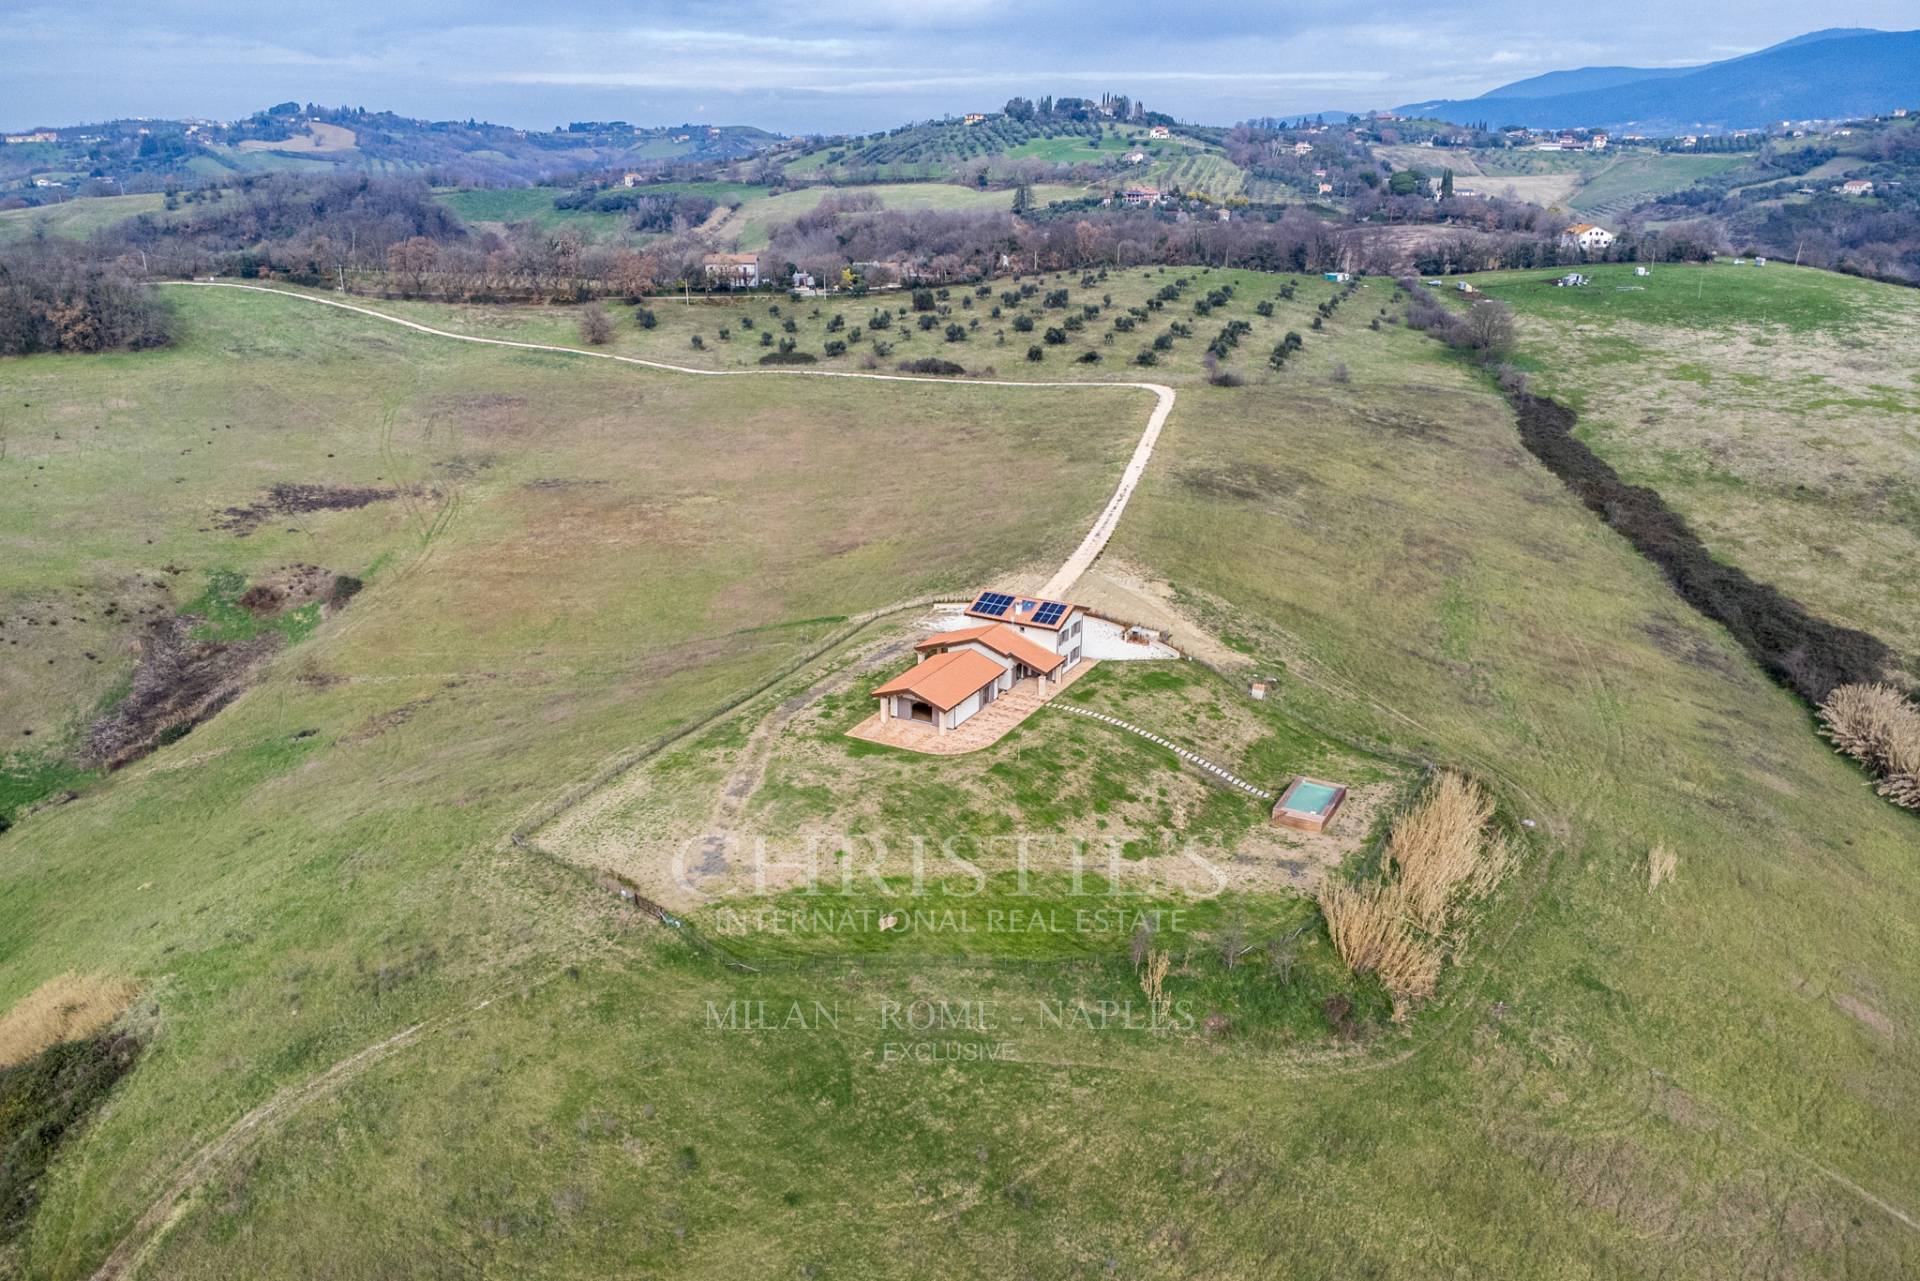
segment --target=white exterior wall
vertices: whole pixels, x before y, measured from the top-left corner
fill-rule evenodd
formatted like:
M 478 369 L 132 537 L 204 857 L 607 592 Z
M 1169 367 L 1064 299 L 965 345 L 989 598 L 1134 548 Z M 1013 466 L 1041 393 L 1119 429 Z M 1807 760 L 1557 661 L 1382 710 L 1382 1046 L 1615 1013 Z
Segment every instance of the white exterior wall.
M 984 704 L 981 692 L 977 691 L 947 713 L 945 724 L 948 729 L 956 728 L 981 709 Z
M 1066 639 L 1084 621 L 1085 611 L 1075 606 L 1064 616 L 1058 629 L 1051 629 L 1024 624 L 1010 622 L 1006 624 L 1018 633 L 1051 652 L 1058 654 L 1072 647 L 1073 641 Z

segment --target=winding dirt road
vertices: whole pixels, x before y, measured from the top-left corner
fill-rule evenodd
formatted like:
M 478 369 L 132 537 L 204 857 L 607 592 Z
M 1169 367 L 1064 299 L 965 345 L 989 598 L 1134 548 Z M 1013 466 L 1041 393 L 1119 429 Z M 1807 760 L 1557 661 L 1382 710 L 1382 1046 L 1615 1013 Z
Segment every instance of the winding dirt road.
M 1081 382 L 938 378 L 912 375 L 823 370 L 768 369 L 764 370 L 721 370 L 692 367 L 567 346 L 461 334 L 347 302 L 265 286 L 229 282 L 193 280 L 160 283 L 177 287 L 220 288 L 262 293 L 346 311 L 448 340 L 612 361 L 655 370 L 702 377 L 795 377 L 919 383 L 951 387 L 989 387 L 1100 390 L 1120 389 L 1149 391 L 1157 400 L 1113 494 L 1078 547 L 1039 591 L 1040 595 L 1059 599 L 1103 552 L 1151 458 L 1160 433 L 1176 402 L 1176 392 L 1167 385 L 1148 382 Z

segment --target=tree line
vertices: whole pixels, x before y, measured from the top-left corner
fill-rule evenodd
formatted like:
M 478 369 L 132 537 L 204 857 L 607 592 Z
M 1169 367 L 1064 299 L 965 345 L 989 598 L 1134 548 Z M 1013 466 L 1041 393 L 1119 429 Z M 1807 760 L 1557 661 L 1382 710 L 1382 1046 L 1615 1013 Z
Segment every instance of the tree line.
M 53 241 L 28 241 L 0 252 L 0 356 L 55 352 L 86 353 L 163 346 L 169 339 L 169 313 L 139 276 L 135 263 L 95 258 L 78 245 Z

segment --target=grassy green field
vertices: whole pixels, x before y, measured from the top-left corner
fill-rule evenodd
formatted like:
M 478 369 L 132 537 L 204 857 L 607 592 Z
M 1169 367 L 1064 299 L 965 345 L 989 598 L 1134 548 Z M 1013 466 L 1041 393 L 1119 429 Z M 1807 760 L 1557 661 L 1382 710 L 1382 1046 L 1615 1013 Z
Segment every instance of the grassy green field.
M 250 576 L 293 559 L 367 573 L 366 591 L 275 658 L 258 685 L 193 733 L 0 836 L 0 1004 L 76 967 L 142 980 L 146 1055 L 58 1162 L 16 1263 L 26 1276 L 88 1277 L 204 1143 L 237 1132 L 140 1259 L 140 1276 L 1102 1276 L 1898 1277 L 1920 1267 L 1920 1112 L 1910 1054 L 1920 1014 L 1915 829 L 1812 733 L 1808 715 L 1521 450 L 1505 402 L 1434 341 L 1378 318 L 1392 287 L 1372 281 L 1312 329 L 1327 283 L 1194 270 L 1053 281 L 1014 304 L 949 290 L 942 327 L 989 307 L 1047 318 L 1046 289 L 1102 310 L 1040 363 L 916 330 L 897 356 L 964 352 L 1006 375 L 1172 381 L 1180 399 L 1108 556 L 1161 579 L 1181 616 L 1241 657 L 1223 670 L 1100 667 L 1070 693 L 1275 772 L 1329 766 L 1393 781 L 1431 760 L 1483 778 L 1524 861 L 1455 947 L 1438 1000 L 1405 1025 L 1385 1022 L 1378 988 L 1344 974 L 1305 900 L 1276 885 L 1197 900 L 1045 875 L 1023 894 L 1002 862 L 978 891 L 831 875 L 821 896 L 775 891 L 700 910 L 701 934 L 658 924 L 511 831 L 639 777 L 659 786 L 607 820 L 632 837 L 726 799 L 741 758 L 765 751 L 765 784 L 736 799 L 749 822 L 784 835 L 860 812 L 883 827 L 971 837 L 1109 823 L 1251 839 L 1259 815 L 1096 726 L 1037 720 L 951 774 L 935 759 L 849 751 L 835 732 L 862 700 L 861 656 L 899 623 L 847 636 L 847 617 L 1057 561 L 1086 528 L 1141 426 L 1143 393 L 703 378 L 453 343 L 278 297 L 176 289 L 183 342 L 163 353 L 0 362 L 6 402 L 32 406 L 0 467 L 33 509 L 5 515 L 0 593 L 25 602 L 136 574 L 184 605 L 221 569 Z M 655 329 L 621 323 L 618 350 L 722 368 L 755 362 L 737 317 L 776 322 L 765 299 L 721 307 L 654 302 Z M 1779 272 L 1774 341 L 1909 340 L 1860 326 L 1889 288 Z M 403 486 L 411 498 L 263 525 L 243 539 L 210 518 L 278 481 Z M 1717 373 L 1739 281 L 1662 267 L 1687 282 L 1643 322 Z M 1159 910 L 1175 1019 L 1151 1027 L 1120 929 L 1079 912 Z M 752 914 L 910 903 L 940 914 L 901 933 L 788 937 Z M 1538 295 L 1518 276 L 1496 285 L 1537 334 L 1625 326 L 1603 288 Z M 462 332 L 568 341 L 568 310 L 379 305 Z M 1189 285 L 1114 345 L 1129 353 L 1176 319 L 1193 327 L 1152 370 L 1069 359 L 1181 274 Z M 795 337 L 808 349 L 906 296 L 800 304 Z M 116 679 L 48 677 L 8 713 L 58 721 Z M 1254 327 L 1227 363 L 1257 376 L 1240 388 L 1207 385 L 1199 350 L 1231 318 Z M 1230 930 L 1263 944 L 1305 927 L 1290 964 L 1220 961 Z M 1340 1040 L 1322 1001 L 1351 998 L 1362 1030 Z M 1258 372 L 1286 329 L 1306 339 L 1285 370 Z M 1280 678 L 1257 710 L 1240 693 L 1248 670 Z M 1652 848 L 1678 854 L 1677 876 L 1649 889 Z M 1193 303 L 1230 280 L 1233 297 L 1199 317 Z M 856 678 L 817 700 L 805 692 L 834 671 Z
M 1549 207 L 1562 207 L 1590 218 L 1616 218 L 1638 204 L 1687 187 L 1699 180 L 1737 167 L 1751 158 L 1748 154 L 1693 155 L 1628 151 L 1593 153 L 1516 149 L 1482 150 L 1398 146 L 1375 149 L 1381 157 L 1398 168 L 1413 168 L 1436 177 L 1446 168 L 1454 169 L 1458 183 L 1490 196 L 1504 196 L 1510 189 L 1516 197 Z
M 1117 156 L 1136 150 L 1152 153 L 1178 145 L 1149 140 L 1145 129 L 1106 125 L 1096 140 L 1078 135 L 1062 135 L 1028 140 L 999 154 L 1008 160 L 1036 159 L 1049 164 L 1070 165 L 1094 162 L 1109 162 Z
M 1713 551 L 1836 621 L 1871 631 L 1910 657 L 1920 654 L 1920 591 L 1908 569 L 1920 556 L 1920 501 L 1910 480 L 1920 466 L 1920 376 L 1915 370 L 1911 336 L 1920 320 L 1920 296 L 1851 278 L 1772 262 L 1762 268 L 1725 261 L 1703 267 L 1656 267 L 1643 279 L 1625 265 L 1594 267 L 1592 286 L 1553 289 L 1550 272 L 1498 273 L 1474 278 L 1488 295 L 1511 302 L 1522 315 L 1524 360 L 1543 389 L 1579 408 L 1584 438 L 1631 481 L 1651 485 L 1704 534 Z
M 629 215 L 580 209 L 561 210 L 553 206 L 555 197 L 564 193 L 558 189 L 547 187 L 523 187 L 519 188 L 472 188 L 440 191 L 435 197 L 466 222 L 504 224 L 529 221 L 544 229 L 573 228 L 594 239 L 636 238 L 630 229 Z
M 42 234 L 53 237 L 83 239 L 95 232 L 141 214 L 158 214 L 164 211 L 164 197 L 157 193 L 135 195 L 78 198 L 50 206 L 0 211 L 0 244 Z
M 742 250 L 764 248 L 774 227 L 794 220 L 837 193 L 871 195 L 877 197 L 885 209 L 909 212 L 927 210 L 952 211 L 1006 210 L 1012 206 L 1013 189 L 984 190 L 944 182 L 909 182 L 866 185 L 841 189 L 822 187 L 799 188 L 746 203 L 724 226 L 723 235 L 737 238 Z M 1056 184 L 1042 184 L 1032 188 L 1032 198 L 1041 205 L 1051 200 L 1072 199 L 1084 194 L 1079 189 Z
M 1570 208 L 1591 218 L 1617 217 L 1638 205 L 1740 166 L 1751 157 L 1739 154 L 1690 155 L 1629 153 L 1617 156 L 1611 164 L 1591 173 L 1571 197 Z

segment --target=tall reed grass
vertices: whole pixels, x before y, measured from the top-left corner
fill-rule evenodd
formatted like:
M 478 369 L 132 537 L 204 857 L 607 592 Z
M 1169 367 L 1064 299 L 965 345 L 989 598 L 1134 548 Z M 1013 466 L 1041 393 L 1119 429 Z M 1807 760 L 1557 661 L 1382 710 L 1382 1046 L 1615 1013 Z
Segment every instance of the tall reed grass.
M 1389 836 L 1385 869 L 1379 877 L 1355 885 L 1332 880 L 1322 886 L 1317 897 L 1332 940 L 1342 959 L 1355 974 L 1374 973 L 1394 1001 L 1395 1019 L 1404 1020 L 1418 1003 L 1434 995 L 1444 960 L 1458 952 L 1465 938 L 1458 925 L 1466 905 L 1491 893 L 1512 866 L 1516 855 L 1504 838 L 1489 832 L 1493 803 L 1480 785 L 1451 770 L 1439 773 L 1414 806 L 1397 820 Z
M 1896 687 L 1884 683 L 1848 684 L 1836 687 L 1818 709 L 1823 731 L 1838 750 L 1854 758 L 1877 776 L 1876 790 L 1898 806 L 1920 810 L 1920 709 Z

